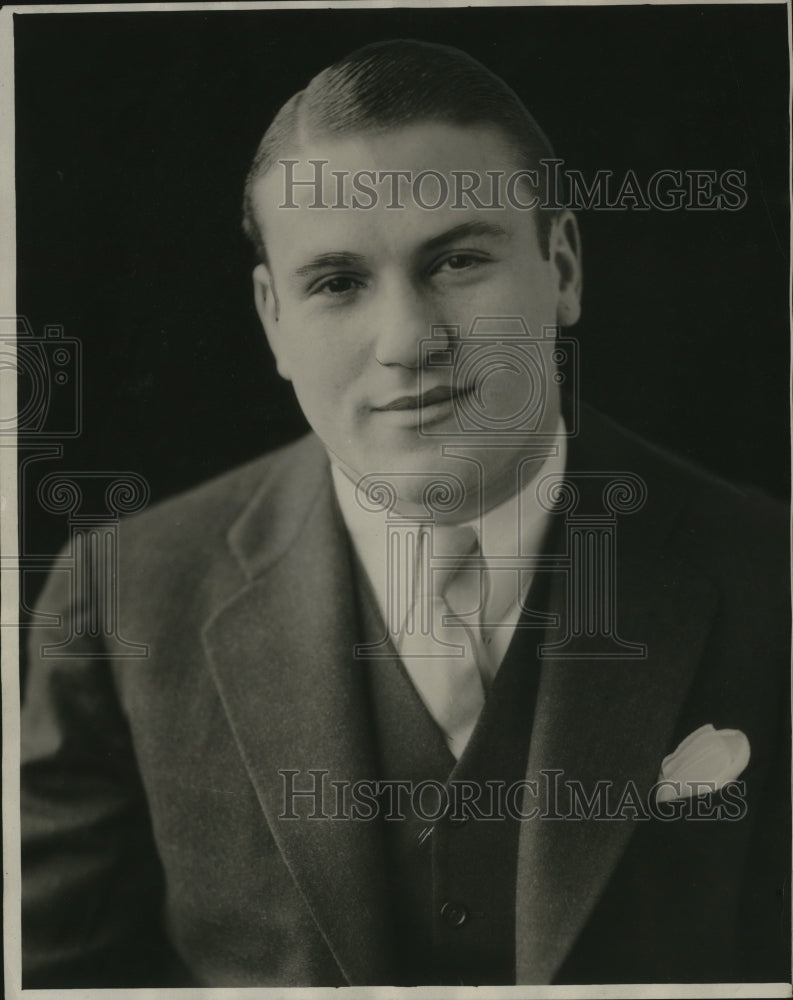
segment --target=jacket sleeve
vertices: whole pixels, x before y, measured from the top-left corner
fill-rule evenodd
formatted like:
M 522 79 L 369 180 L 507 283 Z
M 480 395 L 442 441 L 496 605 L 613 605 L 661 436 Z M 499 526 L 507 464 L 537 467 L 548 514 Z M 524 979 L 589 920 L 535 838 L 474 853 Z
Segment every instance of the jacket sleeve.
M 43 648 L 68 636 L 72 615 L 81 613 L 72 600 L 69 572 L 54 570 L 37 605 L 40 611 L 61 616 L 61 627 L 34 627 L 30 633 L 28 673 L 22 714 L 21 751 L 22 963 L 24 988 L 167 986 L 169 956 L 162 925 L 163 882 L 128 727 L 115 692 L 110 661 L 104 657 L 101 637 L 79 642 L 79 654 L 60 658 Z

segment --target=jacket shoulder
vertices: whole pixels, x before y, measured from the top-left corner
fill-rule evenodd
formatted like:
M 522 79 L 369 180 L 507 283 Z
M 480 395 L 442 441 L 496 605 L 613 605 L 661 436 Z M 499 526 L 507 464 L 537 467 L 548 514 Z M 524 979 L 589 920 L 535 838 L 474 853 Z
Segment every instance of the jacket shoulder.
M 200 552 L 224 542 L 229 530 L 253 499 L 292 474 L 294 469 L 318 462 L 324 454 L 322 446 L 312 433 L 214 477 L 190 489 L 158 502 L 143 512 L 122 521 L 122 535 L 128 548 L 140 551 L 174 554 L 183 548 Z
M 622 464 L 625 469 L 636 472 L 647 480 L 650 488 L 663 488 L 683 499 L 687 515 L 706 520 L 709 530 L 719 534 L 726 530 L 740 529 L 737 534 L 772 538 L 778 543 L 787 536 L 789 521 L 789 506 L 752 485 L 730 481 L 661 446 L 650 441 L 599 413 L 590 410 L 587 414 L 595 424 L 599 443 L 603 445 L 600 457 L 605 463 L 611 460 Z

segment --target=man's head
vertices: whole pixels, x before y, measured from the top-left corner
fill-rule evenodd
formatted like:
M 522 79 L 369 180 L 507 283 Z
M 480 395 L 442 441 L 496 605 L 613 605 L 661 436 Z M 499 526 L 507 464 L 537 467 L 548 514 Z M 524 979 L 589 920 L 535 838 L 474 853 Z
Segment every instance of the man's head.
M 535 168 L 540 161 L 554 159 L 550 142 L 513 90 L 501 79 L 464 52 L 453 48 L 414 40 L 403 39 L 367 45 L 318 73 L 305 89 L 292 96 L 279 111 L 261 141 L 246 180 L 243 204 L 243 229 L 266 260 L 263 236 L 253 204 L 252 190 L 257 180 L 310 136 L 316 139 L 396 129 L 421 122 L 439 122 L 462 127 L 489 126 L 500 130 L 522 168 Z M 553 212 L 548 209 L 537 212 L 538 235 L 545 254 Z
M 416 501 L 431 474 L 453 471 L 476 493 L 472 470 L 441 455 L 444 430 L 458 431 L 456 403 L 470 395 L 497 415 L 519 412 L 527 393 L 536 391 L 513 363 L 496 365 L 461 386 L 453 369 L 428 371 L 421 345 L 437 327 L 458 328 L 464 335 L 478 317 L 521 316 L 536 339 L 547 325 L 574 323 L 579 312 L 580 260 L 576 223 L 570 212 L 523 208 L 532 192 L 542 200 L 542 170 L 532 191 L 523 176 L 521 198 L 435 197 L 464 175 L 493 184 L 493 172 L 512 177 L 554 156 L 547 139 L 510 88 L 473 59 L 453 49 L 409 40 L 370 45 L 323 71 L 281 109 L 259 145 L 245 188 L 244 225 L 262 260 L 253 273 L 257 308 L 282 375 L 292 381 L 305 415 L 334 458 L 354 479 L 370 472 L 415 474 L 415 494 L 402 499 Z M 491 505 L 514 490 L 515 461 L 522 448 L 516 445 L 477 455 Z M 544 347 L 544 405 L 539 430 L 546 434 L 556 423 L 558 400 L 550 340 Z M 312 161 L 322 161 L 321 172 L 329 186 L 318 198 L 316 185 L 285 185 L 318 170 Z M 395 192 L 402 178 L 415 197 L 402 200 Z M 355 190 L 355 177 L 364 173 L 368 191 Z M 411 178 L 430 180 L 416 192 Z

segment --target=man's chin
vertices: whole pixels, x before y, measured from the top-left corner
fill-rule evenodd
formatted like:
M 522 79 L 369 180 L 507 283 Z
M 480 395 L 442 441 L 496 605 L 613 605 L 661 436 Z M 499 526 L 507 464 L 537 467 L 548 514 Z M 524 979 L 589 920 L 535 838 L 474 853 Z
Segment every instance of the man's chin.
M 332 452 L 332 458 L 350 480 L 357 486 L 366 505 L 370 502 L 406 517 L 445 517 L 468 508 L 470 495 L 478 493 L 478 476 L 474 465 L 443 455 L 441 443 L 421 441 L 409 449 L 380 447 L 371 449 L 367 454 L 355 457 L 353 465 L 349 457 Z
M 392 487 L 396 498 L 393 512 L 406 517 L 439 520 L 449 520 L 466 519 L 478 507 L 478 479 L 475 469 L 467 463 L 461 467 L 461 463 L 442 458 L 423 467 L 414 461 L 412 467 L 392 468 L 391 473 L 384 473 L 380 478 Z

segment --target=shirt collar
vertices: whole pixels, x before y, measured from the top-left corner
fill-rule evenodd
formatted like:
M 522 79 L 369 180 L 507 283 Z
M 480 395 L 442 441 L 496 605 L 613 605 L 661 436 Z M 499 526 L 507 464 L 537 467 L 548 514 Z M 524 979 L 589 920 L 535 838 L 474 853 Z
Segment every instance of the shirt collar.
M 560 415 L 553 451 L 532 479 L 500 505 L 467 522 L 477 532 L 481 550 L 489 565 L 497 564 L 499 556 L 535 555 L 540 553 L 548 523 L 549 512 L 538 503 L 535 487 L 541 476 L 563 475 L 566 463 L 566 437 L 564 420 Z M 357 555 L 369 579 L 382 611 L 386 605 L 386 579 L 387 511 L 365 510 L 356 499 L 356 486 L 331 459 L 331 467 L 334 485 L 342 515 Z M 495 621 L 507 613 L 515 585 L 509 586 L 503 573 L 492 573 L 493 582 L 507 585 L 493 587 L 487 613 Z M 519 533 L 514 527 L 519 523 Z

